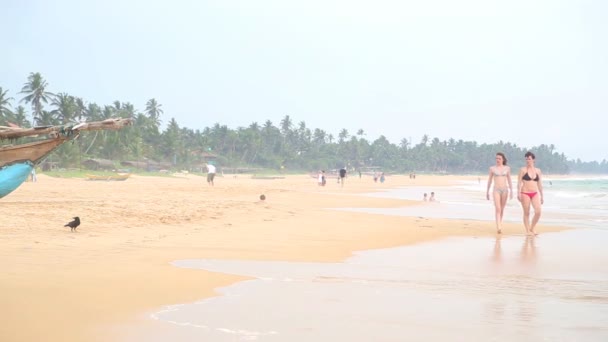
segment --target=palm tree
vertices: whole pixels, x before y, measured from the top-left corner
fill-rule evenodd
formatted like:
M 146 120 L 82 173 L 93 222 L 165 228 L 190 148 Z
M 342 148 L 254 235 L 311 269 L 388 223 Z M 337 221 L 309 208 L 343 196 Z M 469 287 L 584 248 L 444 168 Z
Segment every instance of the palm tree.
M 51 112 L 64 124 L 65 124 L 73 120 L 75 116 L 77 109 L 76 103 L 74 97 L 66 93 L 58 93 L 54 98 L 51 104 L 57 108 Z
M 57 125 L 60 123 L 59 122 L 54 114 L 48 111 L 43 110 L 36 120 L 36 124 L 43 126 Z
M 145 112 L 157 127 L 159 127 L 161 122 L 160 119 L 160 115 L 164 113 L 165 112 L 161 109 L 162 105 L 157 102 L 153 97 L 152 99 L 148 100 L 146 104 L 146 107 Z
M 83 116 L 86 116 L 87 107 L 82 98 L 75 98 L 75 102 L 76 110 L 74 114 L 75 118 L 79 121 L 82 121 Z
M 429 140 L 429 136 L 426 134 L 424 134 L 421 140 L 420 145 L 424 147 L 427 146 Z
M 281 121 L 280 123 L 281 127 L 281 132 L 285 138 L 290 133 L 292 125 L 293 125 L 292 121 L 289 115 L 286 115 Z
M 122 115 L 119 116 L 129 118 L 134 118 L 136 115 L 136 111 L 133 104 L 126 102 L 127 103 L 123 103 L 123 104 L 121 112 Z
M 25 94 L 25 97 L 20 101 L 26 102 L 31 104 L 33 111 L 33 118 L 35 122 L 40 121 L 40 116 L 42 115 L 43 109 L 42 103 L 48 103 L 50 99 L 54 96 L 54 94 L 46 91 L 48 85 L 40 73 L 30 73 L 28 80 L 24 85 L 20 93 Z
M 23 106 L 18 106 L 13 114 L 13 118 L 14 122 L 13 123 L 21 127 L 28 128 L 30 127 L 30 123 L 27 119 L 27 117 L 25 109 Z
M 102 119 L 101 118 L 101 114 L 102 110 L 101 109 L 96 103 L 89 103 L 84 113 L 86 120 L 94 121 Z
M 339 142 L 340 144 L 345 142 L 348 137 L 349 137 L 349 133 L 347 129 L 343 128 L 339 133 L 338 138 L 339 136 Z
M 4 117 L 6 118 L 13 115 L 10 109 L 11 106 L 10 101 L 14 99 L 12 97 L 8 97 L 7 92 L 8 94 L 8 90 L 4 91 L 2 87 L 0 87 L 0 117 Z
M 118 112 L 122 109 L 122 105 L 120 101 L 116 100 L 113 103 L 114 108 L 116 112 Z

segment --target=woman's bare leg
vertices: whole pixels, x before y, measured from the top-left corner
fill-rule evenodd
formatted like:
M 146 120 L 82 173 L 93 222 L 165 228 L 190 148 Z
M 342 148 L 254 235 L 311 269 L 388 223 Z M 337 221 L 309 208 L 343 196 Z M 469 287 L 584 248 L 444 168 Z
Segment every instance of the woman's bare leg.
M 495 215 L 496 229 L 498 234 L 502 233 L 501 227 L 502 219 L 502 214 L 503 210 L 502 205 L 501 194 L 498 192 L 494 191 L 493 193 L 493 197 L 495 209 Z
M 531 227 L 530 228 L 530 232 L 535 235 L 537 235 L 535 228 L 540 218 L 542 209 L 541 210 L 540 196 L 537 194 L 531 201 L 532 206 L 534 210 L 534 215 L 532 219 Z
M 521 203 L 523 211 L 523 222 L 526 230 L 526 234 L 530 235 L 530 205 L 531 201 L 528 195 L 522 194 L 521 197 Z
M 504 216 L 504 212 L 507 202 L 508 197 L 508 193 L 504 192 L 505 193 L 500 194 L 500 198 L 501 202 L 500 201 L 501 206 L 500 217 L 501 227 L 502 225 L 502 224 Z

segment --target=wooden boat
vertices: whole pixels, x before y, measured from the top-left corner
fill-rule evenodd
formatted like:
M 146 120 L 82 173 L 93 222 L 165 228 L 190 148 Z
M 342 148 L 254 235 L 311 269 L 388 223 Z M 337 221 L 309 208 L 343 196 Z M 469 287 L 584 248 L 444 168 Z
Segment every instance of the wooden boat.
M 114 175 L 87 175 L 87 180 L 94 181 L 124 181 L 128 179 L 131 175 L 132 174 L 119 174 L 121 173 Z
M 81 131 L 112 130 L 118 130 L 124 127 L 132 124 L 132 119 L 117 118 L 102 121 L 85 123 L 80 123 L 72 125 L 48 126 L 30 128 L 0 127 L 0 140 L 12 140 L 13 142 L 21 138 L 28 137 L 45 136 L 41 140 L 19 144 L 11 144 L 0 147 L 0 198 L 4 197 L 19 187 L 28 177 L 31 173 L 34 167 L 44 159 L 49 154 L 65 142 L 78 137 Z

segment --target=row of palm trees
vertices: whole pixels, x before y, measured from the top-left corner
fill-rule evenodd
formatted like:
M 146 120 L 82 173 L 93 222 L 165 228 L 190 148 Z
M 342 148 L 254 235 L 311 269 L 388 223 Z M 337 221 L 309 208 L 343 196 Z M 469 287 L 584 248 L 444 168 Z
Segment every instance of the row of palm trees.
M 355 169 L 362 169 L 366 167 L 379 167 L 386 171 L 405 172 L 485 173 L 492 162 L 497 151 L 502 151 L 510 158 L 514 167 L 523 166 L 523 155 L 528 150 L 533 150 L 537 156 L 537 164 L 549 173 L 588 172 L 608 172 L 607 161 L 586 163 L 567 159 L 565 155 L 557 153 L 554 145 L 544 145 L 528 148 L 500 141 L 493 144 L 480 144 L 476 142 L 450 139 L 444 141 L 424 135 L 420 142 L 416 144 L 404 138 L 397 145 L 390 142 L 383 136 L 369 142 L 362 128 L 351 135 L 347 129 L 342 129 L 336 137 L 320 128 L 310 129 L 303 120 L 296 124 L 288 114 L 276 126 L 269 119 L 262 124 L 253 121 L 249 126 L 232 129 L 218 123 L 200 130 L 181 127 L 174 118 L 170 119 L 165 129 L 161 131 L 161 117 L 164 113 L 162 107 L 154 98 L 147 101 L 144 111 L 140 112 L 129 102 L 114 101 L 111 105 L 98 106 L 66 93 L 52 93 L 47 90 L 48 85 L 40 73 L 31 73 L 19 93 L 22 97 L 16 107 L 11 106 L 15 98 L 10 97 L 7 91 L 0 87 L 0 125 L 11 124 L 26 127 L 32 125 L 60 125 L 80 121 L 96 121 L 114 117 L 132 117 L 135 123 L 132 128 L 115 132 L 102 132 L 84 135 L 73 144 L 66 144 L 54 153 L 53 159 L 65 167 L 75 167 L 85 158 L 100 158 L 116 160 L 152 160 L 168 162 L 181 169 L 196 169 L 210 153 L 216 156 L 221 166 L 243 167 L 258 167 L 299 171 L 337 168 L 345 166 Z M 31 122 L 25 108 L 22 103 L 31 107 Z

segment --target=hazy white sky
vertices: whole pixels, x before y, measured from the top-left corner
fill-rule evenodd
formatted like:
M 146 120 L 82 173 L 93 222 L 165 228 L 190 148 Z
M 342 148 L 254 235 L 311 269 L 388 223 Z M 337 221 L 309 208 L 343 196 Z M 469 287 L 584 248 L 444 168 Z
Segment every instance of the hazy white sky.
M 424 134 L 444 140 L 450 138 L 492 143 L 503 139 L 525 147 L 552 143 L 569 157 L 590 160 L 608 159 L 607 109 L 608 97 L 608 2 L 579 0 L 492 1 L 488 0 L 377 0 L 373 1 L 323 0 L 290 1 L 242 0 L 193 1 L 113 0 L 91 1 L 73 0 L 0 0 L 2 43 L 0 58 L 0 86 L 10 90 L 9 97 L 22 98 L 18 93 L 30 72 L 41 72 L 54 92 L 66 92 L 103 105 L 116 100 L 132 103 L 142 111 L 148 99 L 154 97 L 163 105 L 165 123 L 173 116 L 181 126 L 198 129 L 218 123 L 234 128 L 270 120 L 276 125 L 288 114 L 296 124 L 304 120 L 309 128 L 322 128 L 335 136 L 344 127 L 352 134 L 363 128 L 369 141 L 383 135 L 396 144 L 404 137 L 418 144 Z

